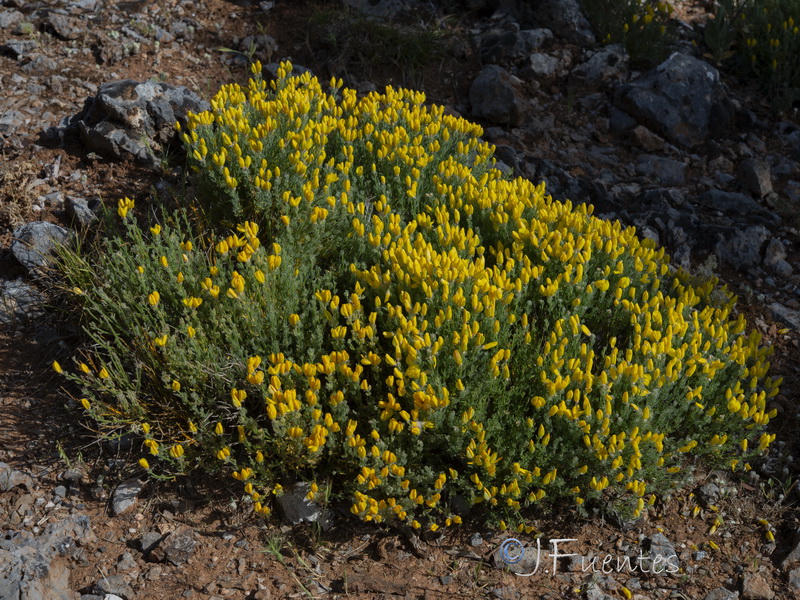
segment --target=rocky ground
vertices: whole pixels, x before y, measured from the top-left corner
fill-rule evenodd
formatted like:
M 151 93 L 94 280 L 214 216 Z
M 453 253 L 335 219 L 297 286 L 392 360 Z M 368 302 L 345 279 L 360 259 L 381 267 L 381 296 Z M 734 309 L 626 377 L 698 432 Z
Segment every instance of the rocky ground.
M 682 51 L 655 69 L 632 63 L 619 47 L 598 48 L 572 0 L 508 1 L 496 12 L 492 0 L 440 3 L 409 0 L 303 0 L 270 2 L 65 0 L 0 0 L 0 323 L 0 599 L 283 598 L 619 598 L 764 599 L 800 597 L 797 473 L 800 351 L 800 278 L 798 274 L 800 183 L 800 128 L 797 114 L 777 114 L 756 86 L 696 58 L 706 3 L 674 2 L 683 32 Z M 261 524 L 238 508 L 231 495 L 204 481 L 142 484 L 127 448 L 98 445 L 83 428 L 48 364 L 69 354 L 76 337 L 49 306 L 53 286 L 37 250 L 92 226 L 93 208 L 126 195 L 154 206 L 180 186 L 180 159 L 168 126 L 186 110 L 199 108 L 222 83 L 245 80 L 250 57 L 268 64 L 289 58 L 326 80 L 334 75 L 362 92 L 392 84 L 425 89 L 429 99 L 482 124 L 505 167 L 535 181 L 545 180 L 553 197 L 593 203 L 597 215 L 620 219 L 667 247 L 675 262 L 705 276 L 716 273 L 740 296 L 739 309 L 776 349 L 772 369 L 785 379 L 772 427 L 780 439 L 770 457 L 744 479 L 697 467 L 695 483 L 658 503 L 648 518 L 626 527 L 562 510 L 536 517 L 542 552 L 536 573 L 535 537 L 517 536 L 527 548 L 520 562 L 508 565 L 522 550 L 503 533 L 471 527 L 424 541 L 397 530 L 365 527 L 336 515 L 330 528 L 276 520 Z M 558 552 L 577 555 L 553 562 L 547 540 L 562 539 Z M 313 517 L 315 507 L 287 506 L 284 515 L 304 509 Z

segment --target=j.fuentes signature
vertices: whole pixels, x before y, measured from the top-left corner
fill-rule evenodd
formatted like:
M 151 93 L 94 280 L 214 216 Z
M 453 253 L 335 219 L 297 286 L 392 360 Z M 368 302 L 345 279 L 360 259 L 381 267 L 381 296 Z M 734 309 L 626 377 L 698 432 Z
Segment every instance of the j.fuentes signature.
M 667 556 L 659 554 L 645 555 L 640 548 L 639 555 L 633 557 L 625 555 L 617 556 L 608 554 L 590 557 L 581 557 L 581 572 L 588 572 L 608 574 L 622 571 L 658 574 L 675 573 L 679 570 L 678 557 L 674 554 Z M 536 574 L 542 565 L 542 560 L 549 556 L 552 560 L 552 568 L 544 568 L 544 573 L 554 575 L 558 570 L 558 560 L 562 558 L 579 556 L 575 553 L 563 553 L 559 551 L 559 544 L 579 541 L 573 538 L 551 539 L 552 552 L 542 551 L 540 539 L 537 539 L 532 571 L 528 573 L 516 573 L 520 576 L 528 577 Z M 516 564 L 526 558 L 526 548 L 518 539 L 508 538 L 500 545 L 500 557 L 506 564 Z

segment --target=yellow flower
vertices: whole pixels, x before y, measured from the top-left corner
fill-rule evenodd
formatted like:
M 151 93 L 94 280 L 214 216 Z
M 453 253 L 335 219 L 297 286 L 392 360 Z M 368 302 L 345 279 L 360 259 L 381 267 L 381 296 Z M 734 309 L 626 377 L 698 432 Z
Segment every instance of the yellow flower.
M 167 259 L 166 256 L 161 256 L 160 260 L 160 264 L 164 267 L 168 267 L 169 264 Z
M 160 337 L 154 339 L 154 342 L 156 346 L 162 347 L 166 346 L 168 340 L 168 336 L 169 335 L 165 334 Z
M 170 449 L 169 453 L 172 457 L 176 459 L 181 458 L 184 454 L 184 450 L 181 444 L 176 444 Z
M 196 333 L 196 329 L 189 325 L 187 329 L 188 337 L 191 338 L 195 337 Z
M 150 425 L 148 423 L 144 423 L 140 426 L 142 426 L 142 429 L 145 435 L 149 434 L 149 433 L 151 429 Z
M 59 363 L 56 361 L 55 360 L 52 364 L 53 369 L 58 373 L 60 374 L 63 373 L 63 370 Z
M 216 425 L 215 429 L 215 433 L 218 435 L 222 435 L 224 431 L 223 427 L 220 421 Z
M 82 405 L 87 411 L 91 409 L 91 405 L 88 399 L 84 398 L 80 400 Z
M 175 380 L 173 380 L 171 386 L 172 390 L 176 392 L 179 392 L 181 388 L 181 385 L 179 381 Z
M 140 458 L 142 459 L 139 459 L 138 463 L 141 467 L 145 469 L 149 469 L 150 467 L 149 463 L 148 462 L 145 458 Z
M 86 374 L 89 374 L 90 372 L 90 368 L 84 363 L 80 363 L 79 367 L 82 372 Z
M 110 375 L 109 374 L 105 367 L 102 367 L 98 375 L 102 379 L 110 378 L 109 377 Z
M 160 299 L 160 293 L 157 291 L 153 291 L 152 293 L 148 295 L 148 301 L 151 306 L 155 306 L 159 303 Z
M 126 197 L 119 200 L 118 203 L 118 215 L 124 219 L 129 211 L 133 209 L 134 201 Z
M 294 326 L 298 324 L 300 320 L 300 318 L 298 314 L 291 314 L 288 319 L 290 324 L 290 325 Z
M 151 233 L 156 236 L 160 234 L 161 232 L 161 226 L 158 224 L 154 225 L 156 226 L 150 228 Z

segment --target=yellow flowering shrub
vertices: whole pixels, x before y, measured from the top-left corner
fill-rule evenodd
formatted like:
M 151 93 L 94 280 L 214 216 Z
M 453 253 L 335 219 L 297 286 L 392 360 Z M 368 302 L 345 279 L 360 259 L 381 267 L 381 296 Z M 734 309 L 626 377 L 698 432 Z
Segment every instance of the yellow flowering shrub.
M 398 520 L 431 529 L 459 522 L 468 508 L 493 519 L 522 520 L 525 507 L 557 499 L 604 504 L 636 516 L 661 493 L 685 480 L 694 457 L 703 456 L 734 469 L 747 469 L 746 458 L 769 445 L 767 400 L 780 383 L 767 377 L 769 351 L 732 316 L 733 299 L 711 281 L 700 284 L 671 268 L 664 254 L 629 228 L 591 216 L 591 207 L 553 201 L 542 186 L 501 174 L 478 126 L 425 104 L 423 94 L 391 89 L 361 97 L 333 82 L 329 94 L 311 76 L 292 77 L 288 63 L 270 87 L 256 74 L 247 87 L 223 86 L 206 113 L 190 115 L 184 133 L 199 199 L 192 210 L 139 226 L 129 203 L 120 201 L 121 228 L 108 236 L 96 258 L 72 257 L 67 271 L 91 346 L 73 369 L 61 369 L 82 387 L 86 409 L 109 434 L 135 433 L 143 441 L 139 464 L 157 476 L 198 467 L 236 478 L 257 512 L 266 515 L 284 477 L 311 481 L 310 497 L 327 488 L 350 499 L 352 514 L 368 521 Z

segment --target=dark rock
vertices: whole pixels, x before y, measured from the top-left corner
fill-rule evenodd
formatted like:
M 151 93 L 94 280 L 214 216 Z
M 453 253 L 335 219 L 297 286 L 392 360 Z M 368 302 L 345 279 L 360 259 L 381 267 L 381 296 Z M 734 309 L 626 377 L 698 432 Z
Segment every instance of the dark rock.
M 11 251 L 19 263 L 30 272 L 47 265 L 51 259 L 52 254 L 57 245 L 67 243 L 71 236 L 70 231 L 52 223 L 41 221 L 36 221 L 24 224 L 14 231 Z
M 640 125 L 635 127 L 630 133 L 630 137 L 633 143 L 649 152 L 663 150 L 666 144 L 665 140 L 645 127 Z
M 134 600 L 135 596 L 133 590 L 124 577 L 120 575 L 110 575 L 104 577 L 97 582 L 94 587 L 93 593 L 105 595 L 113 594 L 125 600 Z
M 515 125 L 521 124 L 524 119 L 524 102 L 519 89 L 519 83 L 504 69 L 495 65 L 491 65 L 484 68 L 471 85 L 470 98 L 473 113 L 476 117 L 483 118 L 496 123 Z
M 625 112 L 624 112 L 612 106 L 609 109 L 609 129 L 611 132 L 619 134 L 633 130 L 638 125 L 637 121 Z
M 749 158 L 742 161 L 739 166 L 737 173 L 738 180 L 744 189 L 749 192 L 760 198 L 765 197 L 773 191 L 769 165 L 763 160 Z
M 117 486 L 112 495 L 111 500 L 111 510 L 114 517 L 122 514 L 134 506 L 143 488 L 142 482 L 138 478 L 133 478 L 122 482 Z
M 538 50 L 548 42 L 553 39 L 553 35 L 552 31 L 546 28 L 540 28 L 536 29 L 528 29 L 519 31 L 517 38 L 517 42 L 514 53 L 518 56 L 524 56 Z
M 719 73 L 706 62 L 675 52 L 670 58 L 635 81 L 620 87 L 615 95 L 615 105 L 627 112 L 639 122 L 675 144 L 690 148 L 703 142 L 711 129 L 712 114 L 723 112 L 721 108 L 728 100 L 719 81 Z M 715 127 L 722 128 L 728 125 L 721 117 L 717 116 L 721 123 L 715 123 Z
M 779 260 L 773 265 L 772 269 L 777 276 L 782 278 L 786 278 L 790 277 L 793 272 L 793 267 L 785 260 Z
M 700 194 L 697 200 L 699 204 L 720 211 L 725 215 L 731 217 L 745 217 L 750 221 L 773 225 L 780 221 L 780 217 L 771 213 L 750 197 L 736 192 L 727 192 L 716 189 L 712 189 Z
M 769 237 L 769 233 L 765 227 L 759 225 L 741 229 L 734 229 L 730 236 L 720 238 L 715 247 L 715 253 L 718 259 L 729 264 L 738 270 L 742 270 L 758 265 L 761 261 L 760 248 Z
M 26 283 L 21 279 L 0 281 L 0 323 L 7 325 L 14 322 L 27 323 L 44 313 L 43 298 L 37 289 Z M 0 491 L 3 486 L 0 482 Z
M 663 186 L 682 186 L 685 182 L 685 174 L 686 164 L 681 162 L 666 158 L 650 155 L 642 155 L 637 158 L 636 169 L 637 173 Z
M 738 600 L 738 593 L 730 591 L 724 588 L 720 587 L 713 590 L 707 594 L 704 600 Z
M 613 44 L 604 47 L 593 54 L 589 59 L 572 70 L 571 75 L 572 80 L 580 85 L 596 87 L 605 83 L 626 81 L 629 73 L 629 56 L 622 44 Z
M 578 0 L 541 0 L 534 2 L 527 0 L 517 0 L 505 3 L 518 21 L 525 26 L 548 28 L 557 36 L 577 45 L 584 46 L 591 46 L 596 42 L 591 26 L 583 13 Z
M 500 600 L 514 600 L 519 599 L 521 595 L 519 591 L 512 585 L 501 587 L 493 588 L 491 592 L 491 597 Z
M 176 566 L 184 565 L 190 558 L 198 543 L 193 530 L 190 527 L 182 526 L 174 532 L 170 534 L 150 552 L 149 559 L 158 562 L 168 562 Z
M 772 600 L 775 594 L 768 584 L 761 575 L 754 573 L 745 573 L 742 582 L 742 598 L 745 600 Z
M 178 139 L 174 126 L 176 121 L 185 124 L 186 115 L 188 111 L 199 112 L 209 108 L 208 104 L 186 88 L 159 82 L 148 81 L 141 83 L 131 80 L 122 80 L 101 85 L 96 96 L 87 100 L 82 112 L 76 116 L 83 141 L 89 149 L 106 157 L 118 159 L 130 155 L 152 167 L 158 167 L 160 162 L 155 153 L 163 150 Z
M 518 25 L 515 22 L 513 27 L 499 28 L 492 29 L 483 34 L 480 38 L 478 46 L 478 51 L 482 64 L 492 64 L 498 62 L 516 55 L 518 46 L 520 42 Z

